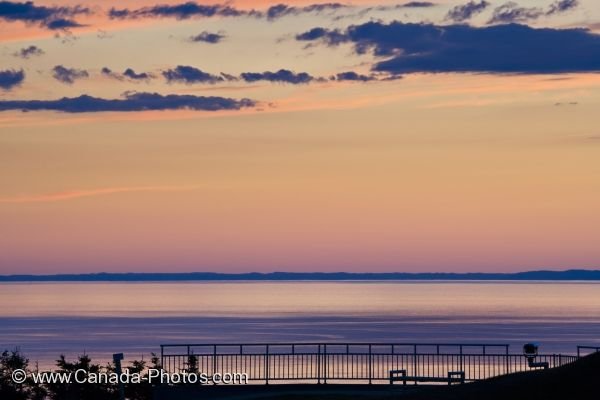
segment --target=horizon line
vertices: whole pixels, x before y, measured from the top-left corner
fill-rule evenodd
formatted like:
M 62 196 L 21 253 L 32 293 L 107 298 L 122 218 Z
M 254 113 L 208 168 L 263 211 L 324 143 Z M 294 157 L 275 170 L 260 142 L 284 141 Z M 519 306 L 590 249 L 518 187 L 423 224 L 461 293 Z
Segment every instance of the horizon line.
M 233 281 L 237 280 L 254 281 L 280 281 L 289 280 L 294 281 L 327 280 L 331 281 L 340 280 L 437 280 L 570 280 L 587 280 L 600 281 L 600 269 L 569 269 L 565 270 L 531 270 L 515 272 L 342 272 L 288 272 L 282 271 L 264 272 L 227 273 L 202 271 L 194 272 L 114 272 L 42 274 L 14 274 L 0 275 L 0 282 L 50 282 L 54 281 L 63 282 L 93 282 L 112 281 L 116 282 L 149 281 Z

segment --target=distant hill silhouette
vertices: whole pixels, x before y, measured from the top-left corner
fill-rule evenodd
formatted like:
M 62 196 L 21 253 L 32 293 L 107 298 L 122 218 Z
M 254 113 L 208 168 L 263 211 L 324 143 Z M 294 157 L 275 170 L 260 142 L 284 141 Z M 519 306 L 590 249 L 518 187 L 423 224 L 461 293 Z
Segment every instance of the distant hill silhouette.
M 72 281 L 89 282 L 104 282 L 108 281 L 123 282 L 166 281 L 362 281 L 419 280 L 432 281 L 439 280 L 462 281 L 494 281 L 498 280 L 517 281 L 530 281 L 534 280 L 551 281 L 600 281 L 600 270 L 582 270 L 548 271 L 541 270 L 515 273 L 349 273 L 345 272 L 327 273 L 299 273 L 285 272 L 228 274 L 208 272 L 176 273 L 105 273 L 83 274 L 31 275 L 0 275 L 0 282 L 68 282 Z

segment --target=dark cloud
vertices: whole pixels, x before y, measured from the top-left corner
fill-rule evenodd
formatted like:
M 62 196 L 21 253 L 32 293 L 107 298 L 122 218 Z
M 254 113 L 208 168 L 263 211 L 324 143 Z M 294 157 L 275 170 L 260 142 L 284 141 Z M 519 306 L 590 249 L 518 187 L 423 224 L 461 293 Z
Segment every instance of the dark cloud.
M 296 40 L 301 41 L 311 41 L 327 37 L 333 32 L 325 28 L 319 27 L 317 27 L 310 30 L 300 34 L 296 35 Z
M 399 8 L 427 8 L 436 6 L 436 4 L 432 2 L 422 1 L 412 1 L 396 6 Z
M 88 72 L 84 70 L 72 68 L 68 68 L 61 65 L 58 65 L 53 68 L 53 77 L 57 80 L 63 83 L 68 84 L 73 84 L 76 80 L 89 77 Z
M 266 12 L 266 16 L 268 20 L 273 20 L 290 15 L 297 15 L 305 13 L 320 13 L 326 11 L 334 11 L 339 9 L 348 7 L 349 6 L 339 3 L 322 3 L 318 4 L 314 4 L 301 7 L 291 6 L 284 4 L 279 4 L 269 7 Z
M 132 68 L 127 68 L 123 73 L 113 72 L 109 67 L 104 67 L 101 69 L 101 73 L 106 76 L 119 80 L 123 80 L 128 79 L 135 81 L 147 81 L 154 78 L 152 74 L 144 72 L 140 73 L 136 73 Z
M 204 31 L 199 34 L 191 37 L 190 36 L 190 41 L 195 42 L 203 42 L 213 44 L 219 43 L 221 41 L 225 38 L 225 35 L 220 33 L 213 33 L 206 31 Z
M 600 36 L 585 29 L 554 29 L 550 28 L 536 29 L 528 26 L 513 24 L 482 27 L 474 27 L 466 25 L 439 26 L 430 24 L 411 24 L 396 21 L 388 24 L 373 22 L 352 26 L 345 31 L 330 31 L 319 28 L 308 31 L 313 33 L 299 35 L 301 41 L 308 37 L 333 45 L 345 42 L 354 43 L 356 53 L 364 53 L 371 49 L 377 55 L 389 58 L 372 66 L 375 71 L 397 74 L 419 72 L 547 73 L 584 72 L 600 72 Z
M 356 13 L 352 15 L 339 16 L 334 19 L 339 20 L 349 17 L 364 17 L 370 13 L 374 11 L 379 12 L 387 12 L 400 10 L 404 9 L 421 8 L 428 8 L 436 6 L 437 4 L 432 2 L 426 1 L 412 1 L 401 4 L 389 5 L 382 5 L 362 8 Z
M 61 18 L 59 19 L 53 20 L 48 22 L 46 26 L 50 29 L 53 30 L 67 30 L 71 28 L 81 27 L 85 25 L 80 24 L 75 21 L 67 19 Z
M 579 0 L 558 0 L 550 6 L 546 14 L 550 15 L 562 13 L 573 9 L 579 7 Z
M 336 45 L 348 40 L 345 34 L 343 34 L 336 30 L 329 30 L 321 27 L 317 27 L 303 33 L 296 35 L 296 40 L 301 41 L 312 41 L 320 39 L 325 41 L 328 45 Z
M 180 65 L 173 69 L 169 69 L 162 72 L 163 75 L 169 83 L 178 82 L 189 84 L 198 83 L 205 83 L 214 84 L 224 80 L 223 76 L 214 75 L 203 71 L 194 67 Z
M 372 75 L 368 76 L 367 75 L 359 74 L 353 71 L 346 71 L 348 72 L 344 72 L 336 74 L 333 78 L 333 80 L 342 81 L 360 81 L 365 82 L 375 80 L 377 79 Z
M 251 73 L 253 72 L 242 73 L 240 77 L 247 82 L 265 81 L 298 84 L 304 84 L 309 83 L 316 79 L 306 72 L 296 73 L 285 69 L 281 69 L 276 72 L 272 72 L 268 71 L 260 73 Z
M 243 108 L 256 106 L 256 102 L 249 99 L 236 99 L 220 97 L 209 97 L 189 95 L 164 95 L 153 93 L 126 93 L 122 99 L 105 99 L 84 95 L 73 98 L 63 98 L 55 100 L 28 100 L 0 101 L 0 111 L 14 110 L 31 111 L 50 110 L 71 113 L 96 112 L 127 112 L 157 110 L 177 110 L 181 109 L 210 111 L 229 110 L 238 110 Z
M 193 2 L 186 2 L 186 3 L 167 5 L 158 5 L 136 9 L 119 9 L 111 8 L 108 13 L 109 17 L 115 19 L 122 19 L 162 17 L 166 18 L 187 19 L 197 17 L 234 16 L 253 15 L 253 11 L 238 10 L 226 4 L 222 4 L 204 5 Z
M 123 79 L 122 75 L 113 71 L 109 68 L 108 67 L 104 67 L 101 69 L 101 73 L 106 76 L 120 80 L 124 80 Z
M 21 49 L 13 54 L 15 57 L 19 57 L 25 59 L 27 59 L 33 56 L 40 56 L 44 54 L 44 51 L 38 47 L 34 45 L 29 46 Z
M 238 81 L 239 79 L 239 78 L 233 75 L 221 72 L 221 75 L 225 80 L 230 81 Z
M 151 74 L 143 72 L 141 73 L 136 73 L 133 69 L 129 68 L 128 68 L 123 72 L 123 76 L 133 80 L 148 80 L 152 78 L 153 77 Z
M 81 14 L 90 14 L 89 8 L 81 6 L 67 7 L 45 6 L 36 6 L 32 1 L 22 2 L 0 1 L 0 19 L 11 22 L 19 21 L 31 24 L 38 24 L 43 27 L 54 30 L 61 30 L 81 26 L 81 25 L 71 19 L 74 17 Z
M 535 7 L 521 7 L 516 3 L 511 1 L 500 6 L 495 9 L 491 18 L 488 23 L 491 24 L 505 24 L 510 23 L 525 22 L 530 20 L 534 20 L 545 14 L 541 8 Z
M 23 70 L 0 70 L 0 89 L 6 90 L 10 90 L 15 87 L 19 85 L 23 82 L 25 78 L 25 74 Z
M 490 6 L 490 2 L 483 0 L 478 2 L 476 1 L 470 1 L 465 4 L 456 6 L 449 10 L 446 19 L 456 22 L 462 22 L 468 20 L 475 15 L 480 13 Z
M 109 17 L 115 19 L 152 18 L 174 18 L 179 19 L 221 17 L 230 17 L 249 16 L 274 20 L 291 15 L 298 15 L 308 13 L 316 14 L 328 11 L 334 11 L 339 9 L 351 7 L 347 5 L 339 3 L 321 3 L 302 6 L 294 6 L 281 3 L 270 7 L 264 11 L 238 9 L 226 3 L 220 4 L 205 5 L 194 2 L 185 2 L 185 3 L 166 5 L 158 5 L 136 9 L 123 9 L 111 8 L 108 13 Z M 421 4 L 426 2 L 412 2 Z

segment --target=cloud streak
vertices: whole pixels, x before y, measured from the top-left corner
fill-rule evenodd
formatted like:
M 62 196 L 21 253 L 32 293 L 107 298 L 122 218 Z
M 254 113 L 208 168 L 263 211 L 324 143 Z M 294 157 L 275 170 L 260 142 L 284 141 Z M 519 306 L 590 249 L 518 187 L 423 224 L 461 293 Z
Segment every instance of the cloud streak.
M 314 4 L 301 7 L 292 6 L 284 4 L 279 4 L 268 8 L 265 14 L 268 20 L 273 20 L 292 15 L 297 15 L 309 13 L 319 14 L 326 11 L 334 11 L 348 7 L 349 6 L 339 3 L 320 3 L 318 4 Z
M 86 15 L 91 13 L 89 8 L 79 5 L 71 7 L 45 6 L 36 6 L 32 1 L 22 2 L 0 1 L 0 19 L 9 22 L 15 22 L 19 21 L 29 24 L 37 24 L 42 27 L 52 30 L 64 30 L 69 28 L 82 26 L 71 18 L 80 15 Z
M 65 84 L 71 85 L 77 80 L 89 77 L 89 73 L 84 70 L 73 68 L 68 68 L 61 65 L 58 65 L 53 68 L 53 77 L 57 80 Z
M 461 22 L 466 21 L 470 19 L 475 15 L 480 13 L 490 6 L 489 2 L 484 0 L 478 1 L 470 1 L 465 4 L 456 6 L 451 9 L 447 14 L 446 19 L 456 22 Z
M 282 3 L 271 6 L 265 10 L 247 9 L 239 9 L 227 3 L 206 5 L 191 1 L 177 4 L 166 4 L 143 7 L 135 9 L 123 8 L 122 9 L 112 8 L 108 11 L 108 17 L 112 19 L 166 18 L 174 18 L 180 20 L 185 20 L 193 18 L 236 17 L 249 17 L 262 18 L 272 21 L 289 16 L 296 16 L 304 14 L 321 14 L 327 12 L 332 13 L 342 9 L 354 8 L 354 6 L 335 2 L 325 3 L 318 3 L 301 6 L 290 5 Z M 401 7 L 405 8 L 412 7 L 428 7 L 432 3 L 424 2 L 410 2 L 397 7 Z
M 176 95 L 163 95 L 156 93 L 135 92 L 126 93 L 122 99 L 105 99 L 84 95 L 73 98 L 64 98 L 53 100 L 14 100 L 0 101 L 0 111 L 18 110 L 25 111 L 56 111 L 70 113 L 119 112 L 131 112 L 156 110 L 188 110 L 207 111 L 236 110 L 256 106 L 256 101 L 248 99 L 236 99 L 212 96 Z
M 44 54 L 45 54 L 43 50 L 38 47 L 34 45 L 29 46 L 21 49 L 13 54 L 15 57 L 19 57 L 23 59 L 28 59 L 34 56 L 40 56 Z
M 536 19 L 545 14 L 543 9 L 536 7 L 521 7 L 516 3 L 511 1 L 500 6 L 495 9 L 491 18 L 488 23 L 491 24 L 503 24 L 523 22 Z
M 345 72 L 339 73 L 332 77 L 331 80 L 344 81 L 354 81 L 365 82 L 369 81 L 376 80 L 377 78 L 371 75 L 368 76 L 363 74 L 359 74 L 353 71 L 347 71 Z
M 194 2 L 186 2 L 178 4 L 170 4 L 158 5 L 136 9 L 121 9 L 111 8 L 108 13 L 108 16 L 113 19 L 161 18 L 174 18 L 180 20 L 203 17 L 214 17 L 218 16 L 225 17 L 253 15 L 253 11 L 240 10 L 226 4 L 221 4 L 205 5 Z
M 267 71 L 260 73 L 251 72 L 241 73 L 240 78 L 247 82 L 268 81 L 273 82 L 297 84 L 304 84 L 312 82 L 317 79 L 305 72 L 298 73 L 285 69 L 281 69 L 275 72 Z
M 552 4 L 546 14 L 551 15 L 558 14 L 569 11 L 578 7 L 579 5 L 579 0 L 558 0 Z
M 114 194 L 138 192 L 170 192 L 191 191 L 199 188 L 196 186 L 132 186 L 130 187 L 114 187 L 80 190 L 74 190 L 52 193 L 6 197 L 0 197 L 0 203 L 22 204 L 23 203 L 38 203 L 55 202 L 71 200 L 81 198 L 109 195 Z
M 214 84 L 225 80 L 222 76 L 214 75 L 203 71 L 195 67 L 179 65 L 177 67 L 163 71 L 162 73 L 168 83 L 174 83 L 178 82 L 187 84 L 202 83 Z
M 190 41 L 195 42 L 202 42 L 212 44 L 216 44 L 222 41 L 225 37 L 225 35 L 220 33 L 214 33 L 206 31 L 204 31 L 199 34 L 190 37 Z
M 391 23 L 373 22 L 350 26 L 345 31 L 316 28 L 296 36 L 297 41 L 321 41 L 330 46 L 336 46 L 342 43 L 353 43 L 357 54 L 363 54 L 372 51 L 374 55 L 388 59 L 374 64 L 372 70 L 397 74 L 424 72 L 469 72 L 533 74 L 542 73 L 593 72 L 600 71 L 600 36 L 585 29 L 570 29 L 534 28 L 524 25 L 513 24 L 479 27 L 464 25 L 441 26 L 423 23 L 415 24 L 396 21 Z

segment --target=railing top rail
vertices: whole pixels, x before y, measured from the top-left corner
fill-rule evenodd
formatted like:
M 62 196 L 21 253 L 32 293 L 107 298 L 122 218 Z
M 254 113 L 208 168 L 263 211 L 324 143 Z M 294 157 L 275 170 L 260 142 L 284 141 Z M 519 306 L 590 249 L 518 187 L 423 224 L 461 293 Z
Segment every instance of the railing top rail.
M 282 343 L 276 342 L 268 343 L 263 342 L 259 343 L 183 343 L 163 344 L 159 345 L 164 348 L 169 347 L 234 347 L 245 346 L 249 347 L 262 346 L 342 346 L 379 346 L 430 347 L 434 347 L 438 346 L 443 347 L 499 347 L 506 348 L 510 346 L 509 344 L 487 343 L 426 343 L 392 342 L 384 342 L 380 343 L 372 342 L 288 342 Z
M 596 350 L 600 349 L 600 345 L 596 346 L 580 345 L 578 345 L 577 348 L 582 349 L 596 349 Z

